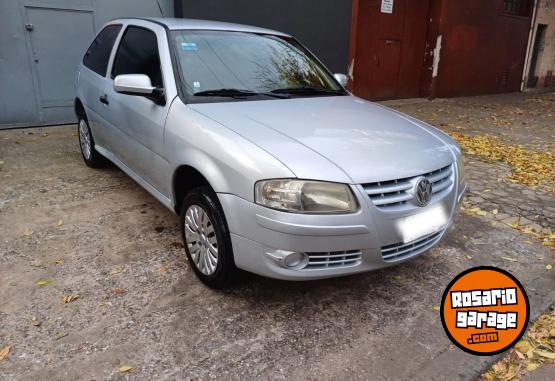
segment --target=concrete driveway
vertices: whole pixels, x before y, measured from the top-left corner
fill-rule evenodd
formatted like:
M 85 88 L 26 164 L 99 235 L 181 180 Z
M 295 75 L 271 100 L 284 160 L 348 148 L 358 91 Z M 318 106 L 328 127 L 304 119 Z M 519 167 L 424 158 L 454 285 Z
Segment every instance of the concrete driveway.
M 518 277 L 528 291 L 534 317 L 555 302 L 555 270 L 546 270 L 546 264 L 554 262 L 554 253 L 540 242 L 502 223 L 495 223 L 485 217 L 460 214 L 454 227 L 440 245 L 427 254 L 401 266 L 352 277 L 306 283 L 291 283 L 248 276 L 233 290 L 225 292 L 211 291 L 198 282 L 186 261 L 180 239 L 178 219 L 117 168 L 89 170 L 80 158 L 75 126 L 0 131 L 0 301 L 0 348 L 9 345 L 12 350 L 0 363 L 0 379 L 69 379 L 73 380 L 132 379 L 364 379 L 387 380 L 475 379 L 493 358 L 471 356 L 460 351 L 445 337 L 437 308 L 446 284 L 461 271 L 477 265 L 494 265 L 508 270 Z M 528 187 L 487 178 L 488 172 L 501 176 L 509 170 L 503 163 L 484 163 L 471 156 L 466 162 L 472 189 L 508 190 L 523 209 L 541 207 L 545 212 L 538 222 L 545 228 L 554 226 L 555 196 L 541 191 L 527 198 Z M 428 108 L 432 114 L 439 106 L 434 102 L 411 107 L 420 110 Z M 441 103 L 443 107 L 467 107 L 463 103 Z M 72 302 L 61 304 L 63 296 L 79 296 Z M 117 370 L 127 365 L 134 368 L 124 375 Z M 527 107 L 525 95 L 515 100 Z M 555 102 L 551 102 L 549 111 L 555 114 Z

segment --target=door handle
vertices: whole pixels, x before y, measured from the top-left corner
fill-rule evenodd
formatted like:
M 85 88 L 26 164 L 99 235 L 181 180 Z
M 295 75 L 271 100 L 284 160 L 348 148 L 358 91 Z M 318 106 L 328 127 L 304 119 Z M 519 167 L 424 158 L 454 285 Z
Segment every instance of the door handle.
M 109 103 L 107 95 L 103 95 L 99 97 L 99 101 L 104 104 L 107 105 L 109 105 Z

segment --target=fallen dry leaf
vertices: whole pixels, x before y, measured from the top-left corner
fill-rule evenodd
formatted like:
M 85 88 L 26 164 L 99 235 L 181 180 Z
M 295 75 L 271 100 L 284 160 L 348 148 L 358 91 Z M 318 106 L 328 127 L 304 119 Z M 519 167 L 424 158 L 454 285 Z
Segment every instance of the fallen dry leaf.
M 117 287 L 119 288 L 115 288 L 114 287 L 113 292 L 116 294 L 120 295 L 125 293 L 125 290 L 122 288 Z
M 504 362 L 501 362 L 497 363 L 492 366 L 492 370 L 497 373 L 505 373 L 507 370 L 507 364 L 503 363 Z
M 550 270 L 554 267 L 550 264 L 549 264 L 545 266 L 546 270 Z
M 1 361 L 7 356 L 10 351 L 10 346 L 7 346 L 0 350 L 0 361 Z
M 40 260 L 36 259 L 30 262 L 30 264 L 31 266 L 36 267 L 42 267 L 42 262 Z
M 61 304 L 67 304 L 76 301 L 78 298 L 79 300 L 79 295 L 64 295 L 61 300 Z
M 518 262 L 518 259 L 509 257 L 501 257 L 502 259 L 512 262 Z
M 118 367 L 118 372 L 121 373 L 127 373 L 133 370 L 135 368 L 129 365 L 124 365 L 119 368 Z
M 396 275 L 392 277 L 394 278 L 393 279 L 397 281 L 401 281 L 402 278 L 401 275 Z
M 115 267 L 114 267 L 110 273 L 110 275 L 117 275 L 123 272 L 123 266 L 117 266 Z
M 525 354 L 526 353 L 531 349 L 531 346 L 529 342 L 525 340 L 521 340 L 516 344 L 514 348 L 521 353 Z
M 492 381 L 496 378 L 495 377 L 491 372 L 488 372 L 483 375 L 483 380 L 486 381 Z
M 167 271 L 167 267 L 166 266 L 162 266 L 157 270 L 160 272 L 165 273 Z
M 537 363 L 531 362 L 527 364 L 526 369 L 527 371 L 531 372 L 535 370 L 539 367 L 539 364 Z
M 42 279 L 36 282 L 36 286 L 42 287 L 45 286 L 49 285 L 51 283 L 51 279 Z
M 536 350 L 535 353 L 545 358 L 553 360 L 554 358 L 555 360 L 555 352 L 551 351 L 541 350 Z
M 63 224 L 63 220 L 61 219 L 59 219 L 58 224 L 58 226 L 62 226 Z
M 25 237 L 26 236 L 29 236 L 33 234 L 35 232 L 29 228 L 26 228 L 24 232 Z
M 440 306 L 439 306 L 435 305 L 437 306 L 432 306 L 432 310 L 436 312 L 439 312 L 440 310 Z

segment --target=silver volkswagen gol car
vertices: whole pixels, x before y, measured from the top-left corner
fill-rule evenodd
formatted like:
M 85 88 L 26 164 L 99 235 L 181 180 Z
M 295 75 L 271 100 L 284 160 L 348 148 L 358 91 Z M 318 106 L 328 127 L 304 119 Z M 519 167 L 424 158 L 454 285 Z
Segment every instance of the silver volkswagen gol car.
M 269 277 L 290 280 L 310 280 L 358 273 L 397 264 L 423 253 L 438 243 L 449 228 L 466 187 L 459 147 L 447 135 L 418 120 L 351 95 L 345 90 L 346 76 L 331 74 L 306 48 L 289 35 L 275 31 L 241 25 L 185 19 L 121 19 L 107 23 L 89 47 L 77 72 L 75 109 L 82 155 L 87 166 L 96 168 L 112 161 L 168 208 L 180 216 L 186 255 L 197 276 L 214 289 L 228 286 L 240 269 Z

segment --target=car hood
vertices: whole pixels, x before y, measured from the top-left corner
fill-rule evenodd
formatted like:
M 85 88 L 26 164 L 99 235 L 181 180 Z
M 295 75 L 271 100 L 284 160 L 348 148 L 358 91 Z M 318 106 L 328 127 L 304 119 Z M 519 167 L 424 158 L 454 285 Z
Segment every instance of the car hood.
M 264 149 L 290 168 L 300 178 L 304 178 L 361 183 L 384 181 L 427 173 L 453 163 L 453 141 L 443 133 L 412 118 L 379 105 L 351 96 L 334 97 L 320 97 L 277 100 L 190 104 L 190 107 L 217 122 L 231 129 Z

